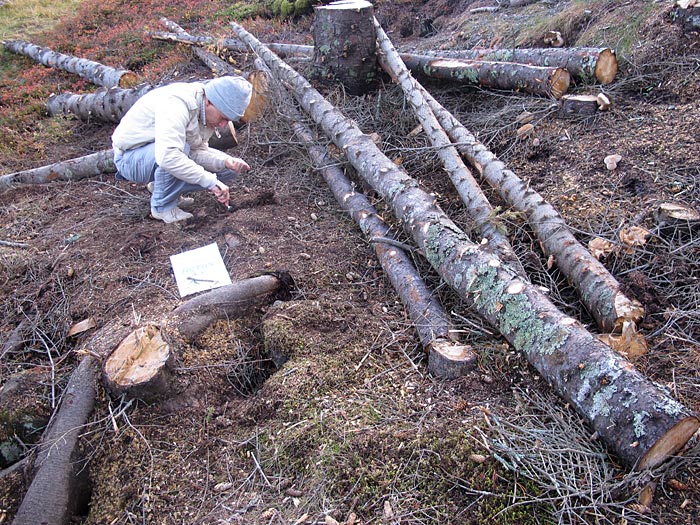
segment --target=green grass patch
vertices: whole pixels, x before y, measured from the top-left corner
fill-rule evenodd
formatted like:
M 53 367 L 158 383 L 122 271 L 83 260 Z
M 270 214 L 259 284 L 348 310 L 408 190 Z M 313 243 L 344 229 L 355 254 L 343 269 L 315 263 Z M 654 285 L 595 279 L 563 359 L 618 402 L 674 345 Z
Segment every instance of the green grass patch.
M 82 0 L 24 0 L 11 2 L 0 8 L 0 40 L 11 40 L 28 39 L 32 36 L 42 33 L 54 27 L 56 23 L 64 17 L 73 13 L 82 2 Z

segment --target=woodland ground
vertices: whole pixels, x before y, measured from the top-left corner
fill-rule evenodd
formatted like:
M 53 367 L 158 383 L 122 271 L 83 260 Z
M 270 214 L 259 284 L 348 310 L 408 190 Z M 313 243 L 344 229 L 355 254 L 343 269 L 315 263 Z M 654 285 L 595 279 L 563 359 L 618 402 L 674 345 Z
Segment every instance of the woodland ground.
M 700 523 L 700 453 L 697 446 L 649 474 L 628 473 L 590 436 L 591 432 L 548 388 L 522 358 L 453 295 L 417 253 L 414 262 L 450 313 L 459 337 L 478 351 L 478 369 L 457 381 L 433 379 L 411 323 L 365 238 L 336 202 L 293 133 L 283 108 L 291 103 L 277 98 L 265 117 L 239 131 L 240 146 L 231 151 L 253 166 L 231 189 L 237 211 L 228 214 L 208 193 L 195 194 L 195 219 L 182 227 L 150 220 L 147 189 L 106 176 L 75 182 L 15 187 L 0 194 L 0 240 L 23 246 L 0 245 L 0 340 L 5 340 L 23 319 L 30 321 L 22 349 L 1 356 L 0 383 L 21 377 L 20 409 L 46 419 L 95 331 L 66 337 L 73 323 L 92 317 L 98 328 L 115 319 L 126 328 L 156 322 L 180 303 L 168 256 L 216 241 L 234 281 L 269 271 L 289 271 L 297 284 L 291 300 L 274 306 L 288 322 L 279 328 L 276 341 L 290 357 L 278 370 L 271 365 L 261 329 L 268 307 L 243 319 L 218 323 L 177 361 L 178 395 L 160 404 L 129 404 L 100 390 L 96 410 L 81 440 L 92 482 L 91 504 L 80 522 L 92 524 L 141 523 L 157 524 L 300 523 L 353 522 L 360 523 Z M 700 37 L 684 33 L 672 19 L 672 2 L 552 1 L 471 16 L 468 10 L 494 1 L 376 2 L 377 17 L 400 49 L 470 48 L 500 41 L 502 46 L 538 46 L 546 29 L 560 30 L 568 45 L 607 46 L 617 50 L 621 68 L 615 81 L 607 86 L 573 85 L 570 92 L 609 94 L 614 107 L 589 120 L 563 119 L 548 99 L 426 81 L 428 89 L 519 176 L 527 180 L 558 209 L 584 244 L 598 236 L 618 244 L 620 229 L 635 224 L 652 232 L 646 244 L 608 256 L 604 264 L 648 310 L 641 328 L 650 348 L 634 364 L 693 410 L 700 411 L 700 238 L 661 233 L 652 216 L 657 203 L 668 201 L 699 206 Z M 34 33 L 25 27 L 2 37 L 31 39 L 56 50 L 131 69 L 153 83 L 212 76 L 186 49 L 142 36 L 165 15 L 192 32 L 227 36 L 233 8 L 229 2 L 86 1 L 53 28 Z M 106 149 L 113 126 L 45 115 L 43 105 L 50 92 L 93 90 L 86 82 L 3 51 L 0 69 L 0 173 L 4 174 Z M 400 90 L 387 79 L 375 94 L 357 98 L 324 86 L 323 93 L 368 133 L 378 133 L 382 149 L 437 197 L 441 207 L 468 232 L 472 227 L 424 134 L 411 134 L 417 124 Z M 550 269 L 526 223 L 486 191 L 509 226 L 510 238 L 534 282 L 548 288 L 556 305 L 596 330 L 574 293 L 554 267 Z M 262 41 L 311 43 L 310 16 L 283 21 L 260 18 L 241 23 Z M 0 478 L 0 522 L 11 522 L 27 486 L 22 470 Z M 521 112 L 532 111 L 539 145 L 515 137 Z M 657 484 L 650 508 L 639 507 L 638 493 L 651 480 Z M 623 158 L 616 171 L 607 171 L 602 158 L 615 152 Z M 232 64 L 249 72 L 252 56 L 231 54 Z M 436 34 L 420 37 L 424 19 L 432 19 Z M 40 430 L 21 438 L 29 449 Z M 396 238 L 410 242 L 397 226 Z

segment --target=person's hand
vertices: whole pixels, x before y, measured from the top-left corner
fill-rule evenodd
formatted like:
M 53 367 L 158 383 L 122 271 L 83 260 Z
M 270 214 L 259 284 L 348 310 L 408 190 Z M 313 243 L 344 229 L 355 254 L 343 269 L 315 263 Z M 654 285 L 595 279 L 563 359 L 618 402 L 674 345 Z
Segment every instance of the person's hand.
M 248 171 L 250 167 L 245 161 L 239 158 L 234 157 L 230 157 L 226 159 L 225 163 L 225 167 L 236 172 L 241 173 Z
M 216 197 L 217 201 L 227 206 L 229 205 L 229 187 L 221 181 L 217 180 L 215 186 L 210 190 Z

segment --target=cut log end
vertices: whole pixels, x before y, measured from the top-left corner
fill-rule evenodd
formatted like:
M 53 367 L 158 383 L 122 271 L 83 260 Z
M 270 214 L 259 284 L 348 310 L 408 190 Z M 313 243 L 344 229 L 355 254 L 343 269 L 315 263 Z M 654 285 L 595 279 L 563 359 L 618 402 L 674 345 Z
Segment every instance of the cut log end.
M 552 74 L 550 80 L 550 86 L 552 95 L 557 99 L 561 99 L 569 89 L 571 78 L 570 74 L 565 68 L 556 68 Z
M 444 379 L 454 379 L 461 376 L 474 369 L 476 365 L 477 357 L 471 346 L 457 344 L 451 341 L 445 340 L 437 340 L 430 344 L 428 349 L 429 355 L 429 369 L 430 373 L 437 377 Z
M 632 299 L 619 292 L 615 295 L 614 306 L 616 316 L 612 332 L 620 332 L 626 322 L 630 322 L 637 324 L 645 317 L 645 310 L 641 303 L 635 299 Z
M 126 89 L 135 87 L 138 84 L 139 80 L 138 76 L 134 73 L 130 71 L 125 71 L 121 76 L 118 83 L 118 87 Z
M 618 70 L 618 62 L 614 51 L 608 48 L 607 48 L 600 52 L 595 69 L 595 78 L 602 84 L 610 84 L 614 79 Z
M 115 395 L 126 394 L 131 397 L 144 398 L 157 397 L 167 393 L 169 388 L 170 364 L 172 357 L 170 347 L 163 339 L 159 328 L 153 325 L 149 325 L 138 329 L 127 336 L 110 355 L 104 365 L 104 376 L 108 389 Z
M 691 416 L 681 420 L 662 436 L 642 458 L 636 468 L 638 470 L 642 470 L 655 467 L 680 450 L 700 428 L 700 421 L 697 417 Z

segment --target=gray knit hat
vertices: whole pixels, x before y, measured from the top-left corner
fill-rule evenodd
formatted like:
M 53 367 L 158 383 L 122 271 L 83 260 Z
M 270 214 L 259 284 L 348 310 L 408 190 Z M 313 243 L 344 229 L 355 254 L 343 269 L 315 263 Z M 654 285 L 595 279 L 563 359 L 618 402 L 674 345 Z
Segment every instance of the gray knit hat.
M 252 86 L 248 81 L 241 77 L 235 76 L 225 76 L 213 79 L 205 83 L 204 91 L 207 98 L 229 121 L 237 121 L 242 117 L 251 99 L 252 91 Z

